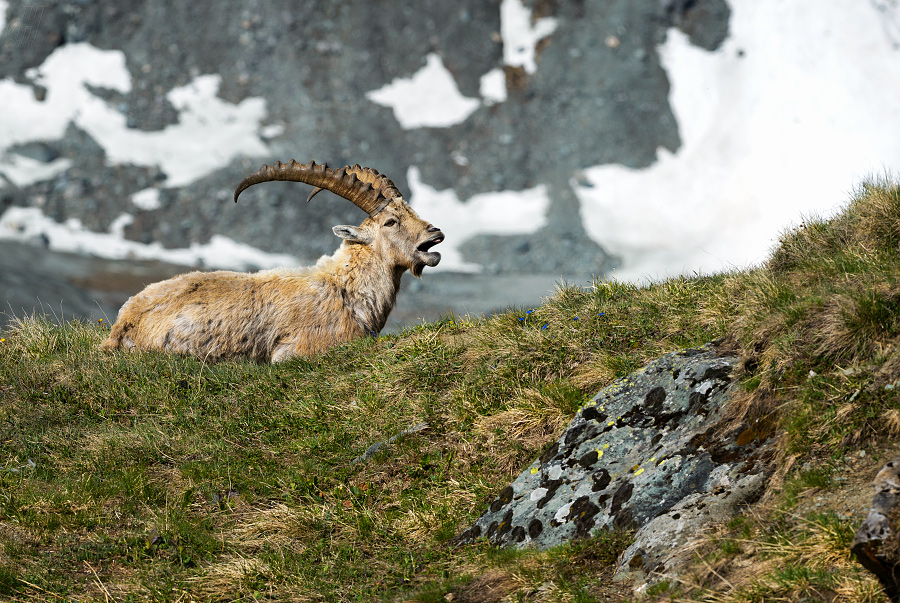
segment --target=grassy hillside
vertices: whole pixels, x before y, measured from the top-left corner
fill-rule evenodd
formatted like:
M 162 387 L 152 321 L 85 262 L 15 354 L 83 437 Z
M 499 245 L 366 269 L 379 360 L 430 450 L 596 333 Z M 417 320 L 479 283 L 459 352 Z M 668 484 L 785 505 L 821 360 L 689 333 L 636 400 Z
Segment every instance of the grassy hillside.
M 778 473 L 762 506 L 704 536 L 694 575 L 650 589 L 654 597 L 727 601 L 814 600 L 880 601 L 878 586 L 847 555 L 858 517 L 838 509 L 851 495 L 870 496 L 864 475 L 896 450 L 884 442 L 900 433 L 900 351 L 900 185 L 885 181 L 863 185 L 843 213 L 830 220 L 812 219 L 784 234 L 766 265 L 750 271 L 669 280 L 644 287 L 605 281 L 586 288 L 564 285 L 541 307 L 511 310 L 486 319 L 451 317 L 395 335 L 357 341 L 318 356 L 273 366 L 244 362 L 207 363 L 158 353 L 99 353 L 108 325 L 72 322 L 58 327 L 40 318 L 25 318 L 3 333 L 0 343 L 0 601 L 502 601 L 620 601 L 632 595 L 628 585 L 611 582 L 611 564 L 629 542 L 629 533 L 610 533 L 549 552 L 497 551 L 485 545 L 457 547 L 450 541 L 483 511 L 487 502 L 560 433 L 582 403 L 606 384 L 668 351 L 720 339 L 743 356 L 743 390 L 734 415 L 778 436 Z M 369 446 L 425 423 L 365 461 L 353 463 Z M 825 501 L 809 509 L 812 493 Z

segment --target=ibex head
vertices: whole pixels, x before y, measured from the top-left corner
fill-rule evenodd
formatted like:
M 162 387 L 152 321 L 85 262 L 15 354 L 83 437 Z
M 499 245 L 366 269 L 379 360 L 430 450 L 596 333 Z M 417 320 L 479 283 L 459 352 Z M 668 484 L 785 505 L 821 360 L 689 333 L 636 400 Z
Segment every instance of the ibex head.
M 436 266 L 442 256 L 429 250 L 445 239 L 440 229 L 421 219 L 405 201 L 391 180 L 373 169 L 356 165 L 333 170 L 324 164 L 318 165 L 313 162 L 301 164 L 292 159 L 287 165 L 276 161 L 272 167 L 265 165 L 255 174 L 247 177 L 236 188 L 234 196 L 235 203 L 242 191 L 255 184 L 277 180 L 303 182 L 315 187 L 308 197 L 307 202 L 320 191 L 326 189 L 354 203 L 369 215 L 360 226 L 341 225 L 333 227 L 334 233 L 349 243 L 370 245 L 378 256 L 392 263 L 396 268 L 407 269 L 416 277 L 421 277 L 425 266 Z

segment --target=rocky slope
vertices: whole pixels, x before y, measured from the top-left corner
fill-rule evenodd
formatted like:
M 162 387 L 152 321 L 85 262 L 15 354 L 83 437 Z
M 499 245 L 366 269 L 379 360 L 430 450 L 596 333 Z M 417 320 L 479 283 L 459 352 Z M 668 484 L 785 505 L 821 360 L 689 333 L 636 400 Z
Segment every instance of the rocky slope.
M 293 157 L 339 164 L 367 163 L 390 175 L 402 190 L 409 191 L 409 169 L 416 166 L 426 184 L 438 190 L 453 190 L 464 203 L 478 193 L 546 186 L 550 199 L 546 224 L 528 234 L 479 234 L 460 246 L 464 260 L 513 277 L 538 274 L 576 280 L 607 273 L 617 262 L 584 233 L 577 201 L 568 183 L 584 167 L 613 162 L 638 168 L 654 162 L 657 148 L 678 149 L 679 131 L 667 101 L 669 85 L 656 49 L 669 27 L 681 27 L 701 48 L 714 49 L 727 35 L 729 11 L 724 1 L 594 0 L 524 2 L 533 20 L 554 19 L 555 30 L 537 42 L 536 71 L 507 63 L 499 2 L 393 4 L 305 2 L 288 9 L 279 3 L 222 1 L 188 3 L 51 1 L 39 13 L 25 0 L 10 0 L 0 42 L 0 79 L 30 87 L 39 103 L 49 94 L 33 72 L 59 47 L 83 42 L 103 51 L 122 51 L 131 83 L 127 90 L 86 85 L 90 95 L 122 115 L 131 133 L 160 133 L 186 119 L 170 93 L 210 73 L 222 76 L 216 98 L 235 105 L 257 97 L 265 100 L 258 141 L 268 152 L 227 159 L 209 174 L 180 185 L 164 168 L 119 160 L 74 118 L 60 138 L 0 143 L 17 162 L 24 158 L 45 166 L 64 159 L 69 167 L 44 180 L 17 186 L 6 173 L 0 189 L 0 211 L 14 205 L 38 207 L 57 222 L 76 219 L 93 232 L 106 232 L 124 212 L 134 218 L 124 229 L 126 239 L 176 248 L 205 243 L 218 233 L 269 252 L 287 253 L 307 262 L 335 248 L 331 225 L 359 221 L 359 211 L 348 204 L 319 200 L 314 209 L 304 207 L 296 187 L 272 185 L 246 195 L 238 209 L 226 204 L 235 183 L 261 163 Z M 483 102 L 466 120 L 451 126 L 404 129 L 389 108 L 376 104 L 365 95 L 422 69 L 430 52 L 438 55 L 464 97 L 484 100 L 481 78 L 493 70 L 503 70 L 507 98 L 502 102 Z M 159 202 L 141 209 L 128 200 L 135 192 L 157 189 Z M 441 294 L 459 301 L 450 286 Z

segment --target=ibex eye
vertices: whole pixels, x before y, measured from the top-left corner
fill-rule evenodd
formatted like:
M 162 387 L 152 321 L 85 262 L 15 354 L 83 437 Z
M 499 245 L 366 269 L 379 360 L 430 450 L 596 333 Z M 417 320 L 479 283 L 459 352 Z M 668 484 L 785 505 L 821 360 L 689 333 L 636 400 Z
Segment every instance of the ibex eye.
M 388 219 L 384 224 L 384 226 L 389 227 L 394 225 L 397 223 L 396 220 L 392 219 Z

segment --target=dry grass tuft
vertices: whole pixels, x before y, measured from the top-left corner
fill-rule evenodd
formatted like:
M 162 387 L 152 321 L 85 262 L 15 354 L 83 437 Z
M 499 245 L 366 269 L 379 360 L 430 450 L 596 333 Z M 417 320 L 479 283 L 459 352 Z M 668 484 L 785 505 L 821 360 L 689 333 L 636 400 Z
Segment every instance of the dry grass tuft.
M 477 429 L 483 433 L 501 433 L 507 437 L 523 443 L 536 439 L 542 440 L 549 434 L 558 434 L 571 419 L 570 409 L 566 408 L 564 400 L 557 396 L 531 388 L 520 388 L 516 396 L 510 403 L 510 408 L 492 415 L 481 418 L 476 423 Z
M 576 370 L 572 378 L 573 384 L 580 389 L 587 391 L 591 391 L 598 390 L 608 385 L 616 378 L 617 372 L 617 367 L 614 358 L 608 353 L 599 351 L 588 361 L 580 365 Z
M 822 357 L 857 363 L 872 356 L 900 332 L 898 313 L 900 309 L 900 292 L 896 284 L 873 283 L 868 285 L 858 285 L 845 293 L 836 293 L 824 302 L 822 309 L 810 322 L 809 328 L 817 344 L 814 352 Z
M 888 603 L 889 599 L 885 594 L 882 586 L 878 580 L 873 575 L 865 574 L 866 575 L 852 577 L 848 576 L 838 577 L 836 585 L 834 589 L 838 601 L 842 603 Z
M 281 502 L 266 508 L 253 509 L 239 517 L 231 533 L 234 542 L 243 550 L 248 552 L 257 551 L 269 546 L 282 549 L 302 550 L 309 541 L 315 538 L 316 533 L 322 529 L 322 518 L 327 510 L 309 505 L 298 507 L 289 507 Z
M 506 410 L 477 418 L 473 432 L 483 438 L 484 444 L 488 449 L 492 450 L 500 470 L 511 474 L 521 469 L 523 461 L 522 448 L 529 450 L 539 450 L 557 437 L 572 418 L 572 410 L 566 400 L 551 388 L 542 392 L 534 388 L 520 388 Z M 517 446 L 510 446 L 510 442 L 515 442 Z
M 267 583 L 272 584 L 278 576 L 270 565 L 257 559 L 240 556 L 228 556 L 204 568 L 201 574 L 191 578 L 187 581 L 191 586 L 191 593 L 185 591 L 179 601 L 208 600 L 212 601 L 275 600 L 293 603 L 307 603 L 324 600 L 320 594 L 306 591 L 302 586 L 281 586 L 276 588 L 270 587 L 260 590 L 258 585 Z
M 855 223 L 853 230 L 859 244 L 866 244 L 885 249 L 896 249 L 900 244 L 900 187 L 887 177 L 883 177 L 862 184 L 857 191 L 847 213 Z
M 784 562 L 796 563 L 811 569 L 842 568 L 856 568 L 855 563 L 848 548 L 853 536 L 853 528 L 846 522 L 841 522 L 825 517 L 813 519 L 795 518 L 796 523 L 800 525 L 802 530 L 799 537 L 795 534 L 786 534 L 772 541 L 748 541 L 758 552 L 779 557 Z
M 430 504 L 427 508 L 423 507 L 413 508 L 406 511 L 404 515 L 395 521 L 394 527 L 406 542 L 419 545 L 431 541 L 442 525 L 441 521 L 442 515 L 439 509 Z
M 890 437 L 895 437 L 900 435 L 900 409 L 892 409 L 885 410 L 881 417 L 886 430 Z
M 482 575 L 463 586 L 453 590 L 443 598 L 452 603 L 500 603 L 507 600 L 509 595 L 518 587 L 516 579 L 505 571 L 492 570 Z

